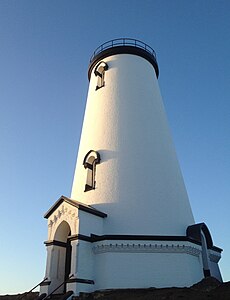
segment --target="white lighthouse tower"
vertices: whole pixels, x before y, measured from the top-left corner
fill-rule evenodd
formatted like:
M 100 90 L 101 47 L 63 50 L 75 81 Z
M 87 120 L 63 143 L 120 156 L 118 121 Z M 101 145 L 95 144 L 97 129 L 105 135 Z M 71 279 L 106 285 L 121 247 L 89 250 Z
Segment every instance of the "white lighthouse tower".
M 214 246 L 207 226 L 203 223 L 195 224 L 167 121 L 157 79 L 159 72 L 154 49 L 139 41 L 131 39 L 116 39 L 101 45 L 94 53 L 90 61 L 88 75 L 90 83 L 72 191 L 71 198 L 62 196 L 50 209 L 45 216 L 48 220 L 48 230 L 46 280 L 42 284 L 40 293 L 63 293 L 72 290 L 74 294 L 104 289 L 124 288 L 177 287 L 189 286 L 208 276 L 222 280 L 218 265 L 222 250 Z

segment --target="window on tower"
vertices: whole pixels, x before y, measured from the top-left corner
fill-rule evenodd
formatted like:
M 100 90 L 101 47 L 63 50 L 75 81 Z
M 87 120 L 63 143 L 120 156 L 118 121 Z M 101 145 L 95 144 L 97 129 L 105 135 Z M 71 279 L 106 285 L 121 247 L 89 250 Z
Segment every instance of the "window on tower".
M 95 189 L 95 185 L 96 183 L 95 179 L 96 173 L 96 165 L 100 163 L 100 157 L 99 153 L 93 150 L 90 150 L 86 155 L 84 159 L 83 164 L 86 170 L 87 170 L 86 179 L 85 189 L 84 191 L 86 192 L 90 190 Z
M 108 65 L 104 62 L 103 61 L 99 63 L 95 68 L 94 73 L 96 77 L 97 75 L 97 83 L 96 90 L 97 90 L 104 86 L 105 84 L 105 80 L 104 82 L 105 76 L 105 71 L 108 70 Z

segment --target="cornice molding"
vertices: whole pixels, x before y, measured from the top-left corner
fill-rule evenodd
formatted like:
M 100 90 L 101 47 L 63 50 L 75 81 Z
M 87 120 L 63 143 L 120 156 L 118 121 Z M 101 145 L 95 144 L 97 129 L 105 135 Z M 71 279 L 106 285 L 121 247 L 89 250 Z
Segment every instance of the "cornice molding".
M 198 246 L 196 247 L 187 244 L 169 243 L 171 244 L 153 243 L 146 243 L 142 244 L 138 243 L 118 243 L 100 243 L 100 244 L 93 246 L 93 250 L 94 254 L 97 254 L 109 252 L 130 253 L 184 253 L 195 256 L 199 256 L 201 252 L 201 247 Z

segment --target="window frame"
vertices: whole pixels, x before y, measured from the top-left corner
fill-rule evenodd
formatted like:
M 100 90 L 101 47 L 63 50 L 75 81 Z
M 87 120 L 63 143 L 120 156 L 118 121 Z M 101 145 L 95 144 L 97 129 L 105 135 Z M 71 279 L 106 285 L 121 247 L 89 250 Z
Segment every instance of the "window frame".
M 105 71 L 109 70 L 108 69 L 108 64 L 103 61 L 102 61 L 98 63 L 95 68 L 94 73 L 96 77 L 98 77 L 97 81 L 97 85 L 95 90 L 97 91 L 99 89 L 105 86 Z
M 96 175 L 96 165 L 100 163 L 100 155 L 97 151 L 91 150 L 86 154 L 85 158 L 84 156 L 83 164 L 85 169 L 87 169 L 86 180 L 85 188 L 84 192 L 86 192 L 92 190 L 96 188 L 96 179 L 95 181 Z

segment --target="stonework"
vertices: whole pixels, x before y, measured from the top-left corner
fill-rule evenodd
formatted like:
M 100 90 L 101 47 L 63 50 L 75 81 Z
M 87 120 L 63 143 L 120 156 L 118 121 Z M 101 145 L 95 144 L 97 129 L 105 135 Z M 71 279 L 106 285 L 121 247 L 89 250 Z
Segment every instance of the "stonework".
M 77 208 L 74 207 L 67 203 L 65 203 L 55 210 L 53 214 L 49 217 L 48 222 L 48 240 L 54 240 L 55 233 L 59 225 L 64 221 L 68 223 L 71 229 L 71 234 L 75 234 L 79 231 L 77 231 L 78 226 L 78 212 Z

